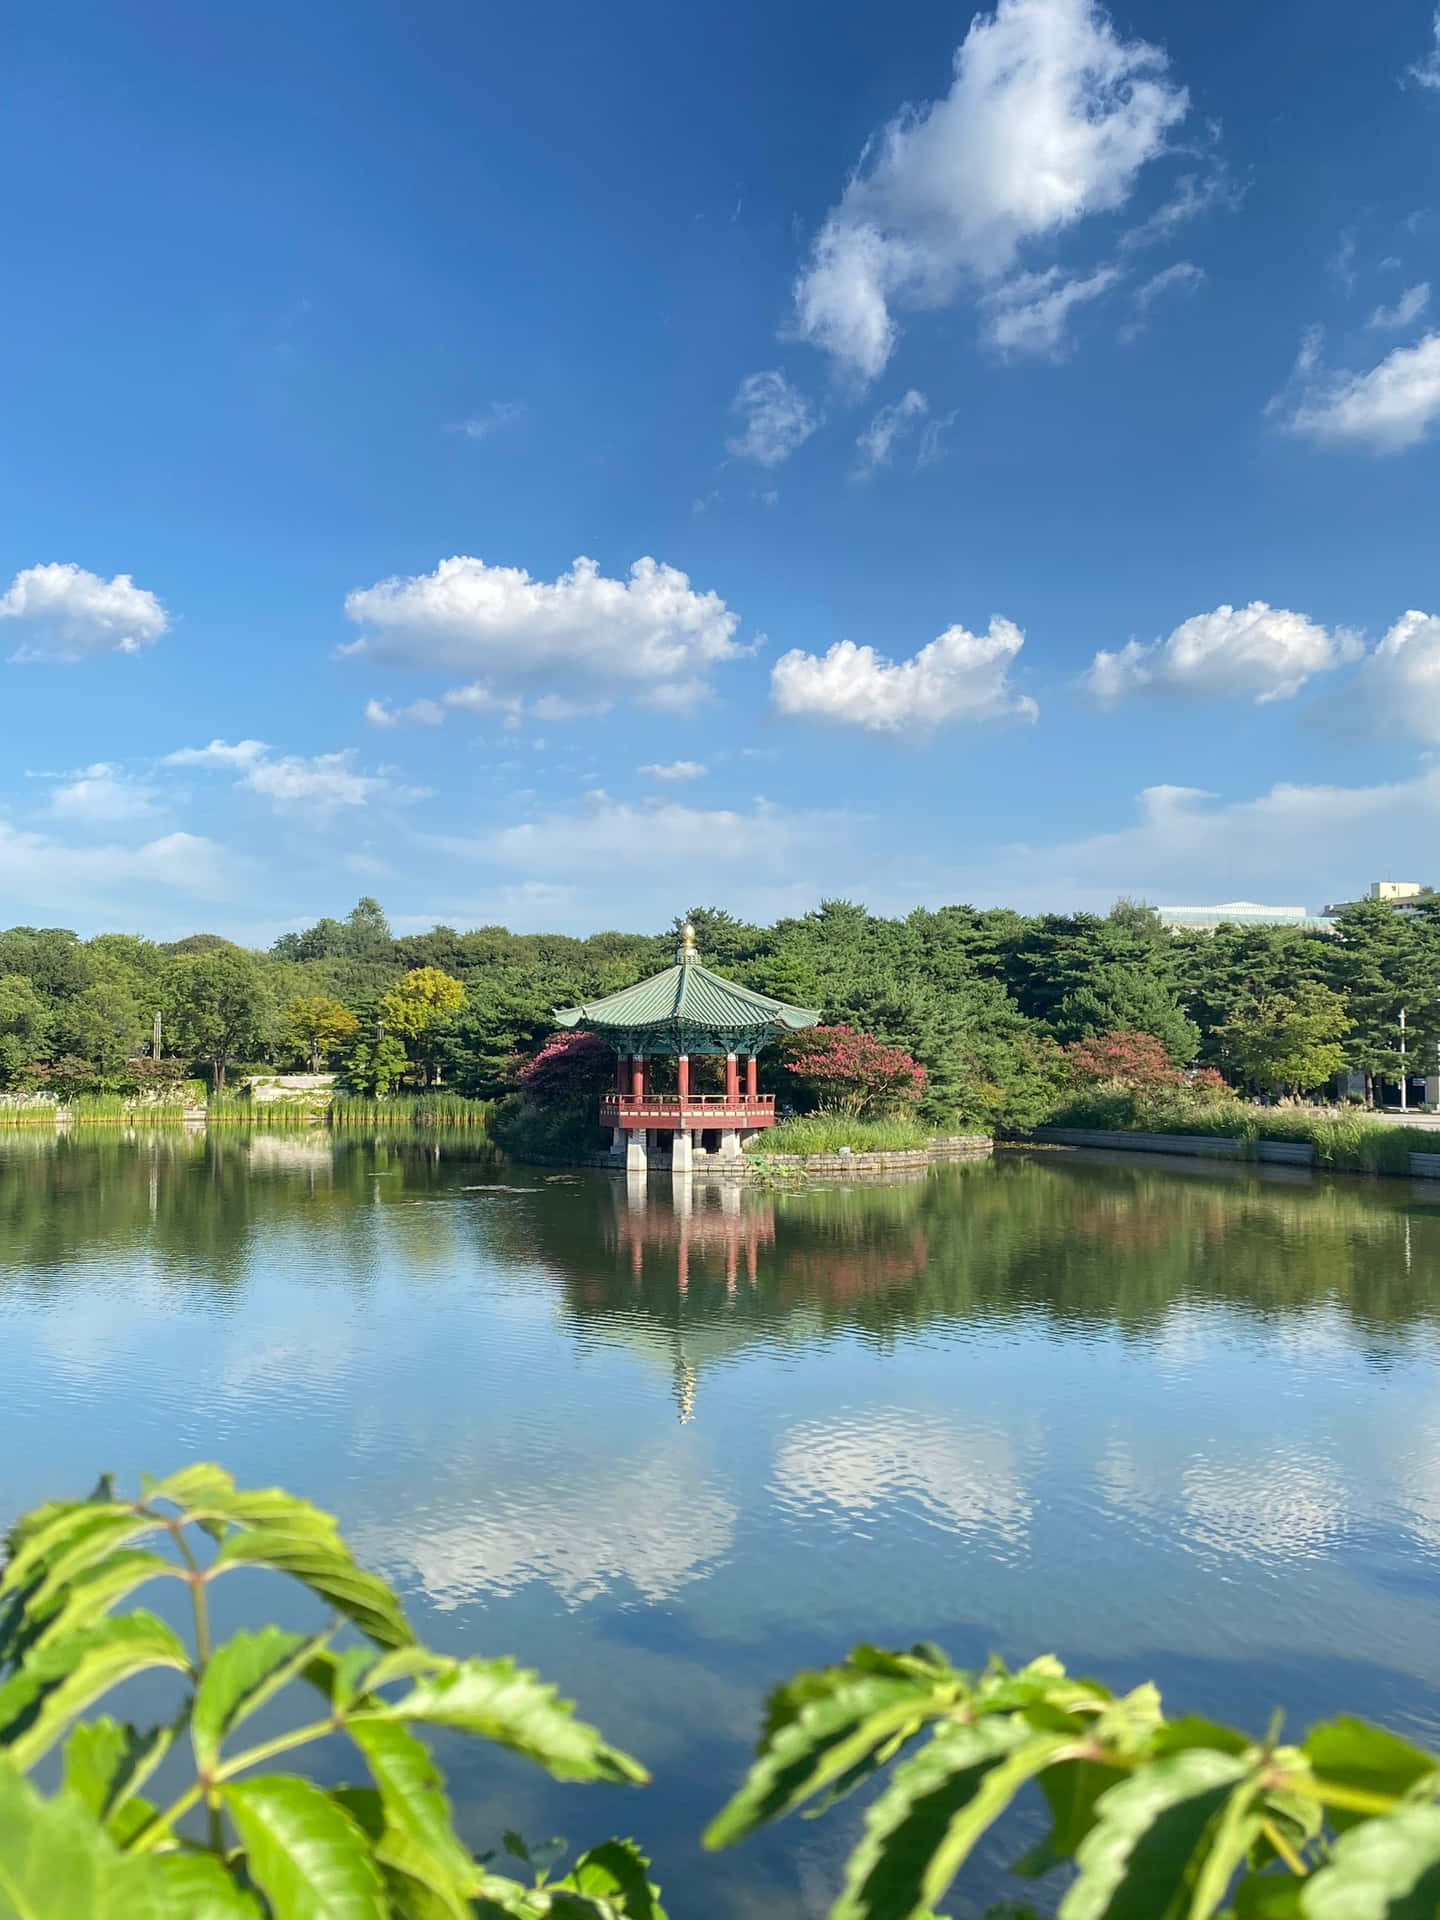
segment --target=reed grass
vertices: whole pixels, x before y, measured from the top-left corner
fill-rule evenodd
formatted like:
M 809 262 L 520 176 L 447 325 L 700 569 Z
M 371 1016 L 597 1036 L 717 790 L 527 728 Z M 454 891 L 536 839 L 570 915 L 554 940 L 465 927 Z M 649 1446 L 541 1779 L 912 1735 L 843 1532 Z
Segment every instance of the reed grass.
M 758 1133 L 747 1145 L 747 1150 L 764 1155 L 790 1153 L 803 1154 L 836 1152 L 844 1146 L 856 1151 L 902 1151 L 923 1148 L 930 1137 L 930 1131 L 911 1119 L 899 1117 L 864 1121 L 836 1113 L 824 1111 L 798 1116 Z
M 497 1103 L 441 1091 L 381 1096 L 336 1094 L 325 1115 L 330 1126 L 336 1130 L 416 1128 L 488 1130 Z

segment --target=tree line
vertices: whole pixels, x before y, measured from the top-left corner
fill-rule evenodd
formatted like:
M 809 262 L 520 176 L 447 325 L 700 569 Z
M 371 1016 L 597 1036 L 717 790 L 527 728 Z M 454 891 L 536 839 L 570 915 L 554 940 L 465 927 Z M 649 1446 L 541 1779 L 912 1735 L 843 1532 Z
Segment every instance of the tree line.
M 1364 1077 L 1367 1098 L 1404 1071 L 1432 1070 L 1440 1054 L 1440 899 L 1403 913 L 1368 899 L 1345 910 L 1332 933 L 1286 926 L 1170 933 L 1150 908 L 1122 900 L 1107 914 L 1037 915 L 956 905 L 887 919 L 837 899 L 763 927 L 705 907 L 691 910 L 705 964 L 765 993 L 819 1011 L 824 1021 L 905 1049 L 924 1070 L 923 1117 L 938 1123 L 1029 1123 L 1049 1107 L 1069 1074 L 1065 1049 L 1106 1036 L 1149 1036 L 1176 1069 L 1221 1076 L 1236 1089 L 1276 1093 L 1321 1089 L 1345 1068 Z M 499 926 L 395 936 L 378 902 L 365 898 L 343 919 L 325 918 L 257 953 L 205 932 L 165 944 L 118 932 L 82 939 L 68 929 L 16 927 L 0 932 L 0 1090 L 75 1092 L 140 1090 L 199 1071 L 218 1089 L 240 1069 L 338 1069 L 356 1089 L 372 1093 L 439 1084 L 482 1099 L 505 1093 L 552 1033 L 552 1009 L 612 992 L 672 962 L 676 933 L 518 934 Z

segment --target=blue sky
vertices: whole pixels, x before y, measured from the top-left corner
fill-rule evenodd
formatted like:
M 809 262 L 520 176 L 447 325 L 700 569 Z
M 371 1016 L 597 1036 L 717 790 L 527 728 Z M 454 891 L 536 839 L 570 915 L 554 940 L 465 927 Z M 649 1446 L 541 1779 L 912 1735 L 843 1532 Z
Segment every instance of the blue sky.
M 399 926 L 652 927 L 701 899 L 762 919 L 841 893 L 887 911 L 950 901 L 1102 909 L 1121 892 L 1173 905 L 1243 898 L 1316 907 L 1384 875 L 1433 880 L 1440 790 L 1440 565 L 1434 533 L 1440 413 L 1440 37 L 1429 7 L 1399 0 L 1365 18 L 1335 4 L 1087 6 L 1084 0 L 1010 0 L 980 15 L 931 5 L 496 10 L 453 4 L 131 9 L 60 3 L 13 23 L 0 88 L 7 291 L 0 324 L 0 920 L 268 938 L 374 892 Z

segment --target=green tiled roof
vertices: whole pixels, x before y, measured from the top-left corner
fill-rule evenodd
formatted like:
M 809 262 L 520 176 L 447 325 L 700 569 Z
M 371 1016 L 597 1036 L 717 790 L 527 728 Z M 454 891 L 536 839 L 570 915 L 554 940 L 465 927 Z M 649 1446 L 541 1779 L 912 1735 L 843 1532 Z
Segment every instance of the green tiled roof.
M 708 970 L 696 959 L 687 957 L 662 973 L 595 1002 L 556 1011 L 555 1018 L 561 1027 L 634 1032 L 645 1029 L 706 1028 L 728 1033 L 759 1030 L 802 1029 L 817 1024 L 819 1012 L 800 1009 L 749 990 Z

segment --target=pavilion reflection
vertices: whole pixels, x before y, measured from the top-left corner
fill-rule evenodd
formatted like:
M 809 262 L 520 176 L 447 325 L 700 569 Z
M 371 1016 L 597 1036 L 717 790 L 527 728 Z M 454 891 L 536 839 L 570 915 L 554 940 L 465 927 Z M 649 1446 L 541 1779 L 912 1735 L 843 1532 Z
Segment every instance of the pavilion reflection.
M 653 1202 L 647 1177 L 631 1175 L 615 1192 L 614 1244 L 628 1262 L 633 1279 L 642 1279 L 648 1253 L 668 1265 L 673 1255 L 676 1290 L 682 1299 L 689 1291 L 692 1261 L 703 1263 L 707 1276 L 722 1274 L 726 1295 L 734 1297 L 742 1266 L 747 1285 L 757 1284 L 761 1249 L 773 1246 L 776 1230 L 774 1203 L 766 1197 L 747 1194 L 736 1180 L 705 1181 L 682 1175 L 673 1176 L 668 1201 Z

